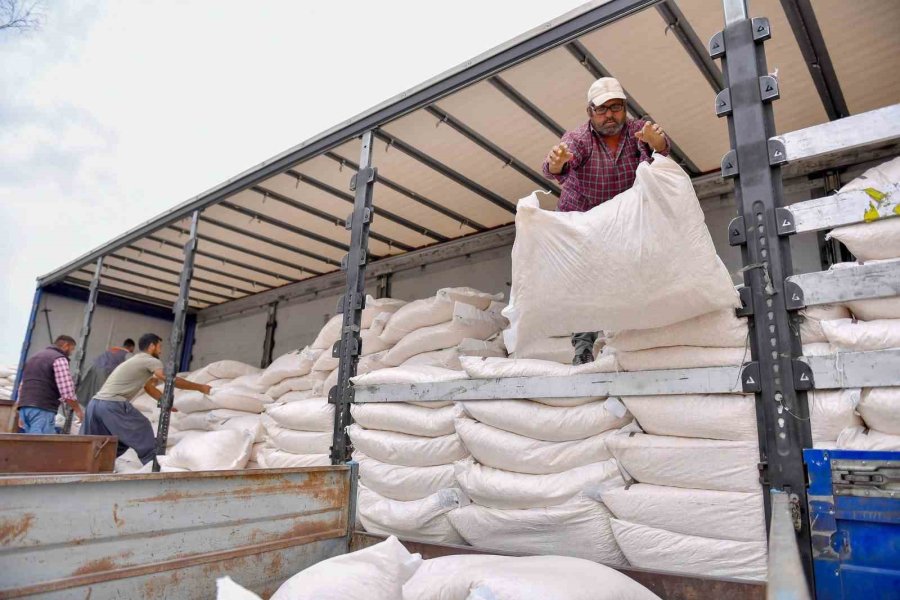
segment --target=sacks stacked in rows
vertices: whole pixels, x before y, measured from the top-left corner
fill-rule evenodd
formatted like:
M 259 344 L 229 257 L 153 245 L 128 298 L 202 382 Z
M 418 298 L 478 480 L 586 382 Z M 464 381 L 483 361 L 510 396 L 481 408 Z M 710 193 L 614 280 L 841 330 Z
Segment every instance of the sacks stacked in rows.
M 12 366 L 8 367 L 0 367 L 0 400 L 11 400 L 17 373 L 17 367 Z
M 473 456 L 454 464 L 456 481 L 473 503 L 450 514 L 451 522 L 466 541 L 478 547 L 513 552 L 569 555 L 609 564 L 626 564 L 614 540 L 609 525 L 610 513 L 599 500 L 601 490 L 623 485 L 616 464 L 606 446 L 606 440 L 631 419 L 620 402 L 601 398 L 568 398 L 564 399 L 471 401 L 457 403 L 455 428 L 464 446 Z M 485 362 L 501 363 L 468 358 L 462 361 L 473 375 L 484 375 Z M 534 365 L 539 361 L 512 361 L 522 366 Z
M 571 600 L 658 600 L 657 596 L 639 584 L 613 569 L 577 558 L 554 556 L 514 557 L 487 555 L 452 555 L 424 561 L 419 554 L 410 554 L 395 537 L 391 536 L 387 540 L 355 552 L 324 560 L 296 574 L 278 588 L 270 600 L 544 600 L 552 598 L 564 598 Z M 259 600 L 258 596 L 237 584 L 228 577 L 217 579 L 217 600 Z
M 897 264 L 900 260 L 900 211 L 896 200 L 882 194 L 891 186 L 900 183 L 900 156 L 868 170 L 861 176 L 843 187 L 841 191 L 866 190 L 871 199 L 865 223 L 836 228 L 829 235 L 846 245 L 859 262 L 833 265 L 832 270 L 857 268 L 862 264 Z M 845 304 L 850 313 L 839 319 L 823 323 L 823 332 L 830 343 L 840 352 L 850 351 L 859 352 L 900 348 L 900 296 L 850 301 Z M 900 387 L 863 388 L 860 395 L 858 410 L 865 424 L 849 428 L 838 437 L 837 447 L 845 449 L 900 451 Z

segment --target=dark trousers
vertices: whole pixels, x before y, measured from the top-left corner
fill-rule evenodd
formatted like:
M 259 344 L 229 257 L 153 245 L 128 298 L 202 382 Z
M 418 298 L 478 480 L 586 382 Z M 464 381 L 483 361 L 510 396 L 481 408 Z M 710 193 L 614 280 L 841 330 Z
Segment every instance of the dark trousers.
M 85 419 L 80 431 L 81 435 L 107 435 L 118 436 L 118 447 L 117 456 L 121 456 L 130 448 L 134 449 L 143 464 L 150 462 L 155 456 L 156 441 L 150 421 L 138 410 L 128 402 L 101 400 L 95 398 L 91 400 L 86 409 Z
M 592 350 L 598 336 L 597 332 L 584 332 L 582 333 L 577 333 L 573 334 L 571 340 L 575 350 L 575 355 L 577 356 L 585 350 Z

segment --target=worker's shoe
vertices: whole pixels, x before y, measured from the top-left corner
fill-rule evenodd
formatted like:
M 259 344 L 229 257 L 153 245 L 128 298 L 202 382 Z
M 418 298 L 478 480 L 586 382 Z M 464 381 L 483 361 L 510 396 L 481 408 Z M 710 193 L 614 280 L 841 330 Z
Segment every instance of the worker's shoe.
M 585 349 L 574 357 L 573 361 L 573 365 L 577 366 L 594 362 L 594 357 L 591 349 Z

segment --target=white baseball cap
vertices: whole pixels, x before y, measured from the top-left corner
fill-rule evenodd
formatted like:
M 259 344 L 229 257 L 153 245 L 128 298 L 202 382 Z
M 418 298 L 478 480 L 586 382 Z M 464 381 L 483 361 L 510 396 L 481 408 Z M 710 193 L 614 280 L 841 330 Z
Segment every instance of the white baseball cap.
M 606 102 L 613 99 L 618 99 L 625 100 L 626 96 L 622 87 L 617 79 L 610 77 L 605 77 L 597 80 L 592 84 L 588 92 L 588 102 L 596 107 L 602 105 Z

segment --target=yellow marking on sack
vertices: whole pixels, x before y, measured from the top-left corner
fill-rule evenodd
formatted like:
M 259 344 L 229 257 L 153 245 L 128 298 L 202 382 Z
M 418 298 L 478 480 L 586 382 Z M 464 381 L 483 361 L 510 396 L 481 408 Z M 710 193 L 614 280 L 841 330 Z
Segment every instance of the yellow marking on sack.
M 870 203 L 868 208 L 864 213 L 864 221 L 868 223 L 876 220 L 880 218 L 880 215 L 876 206 L 872 203 Z
M 867 194 L 876 201 L 880 203 L 887 197 L 884 193 L 874 188 L 869 187 L 864 189 Z

